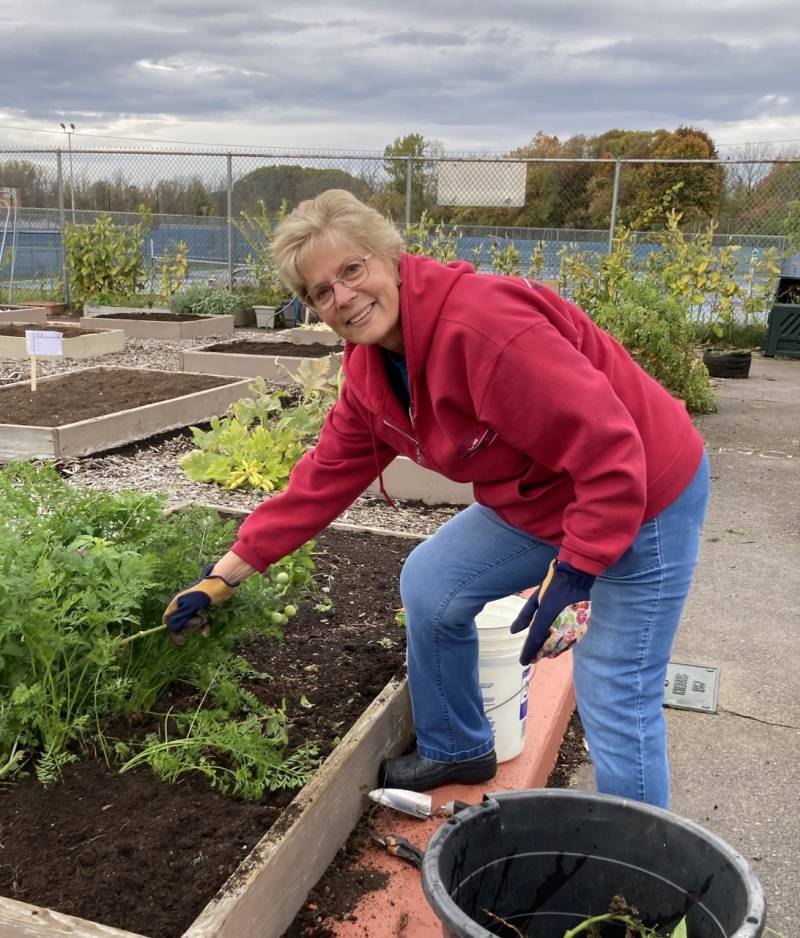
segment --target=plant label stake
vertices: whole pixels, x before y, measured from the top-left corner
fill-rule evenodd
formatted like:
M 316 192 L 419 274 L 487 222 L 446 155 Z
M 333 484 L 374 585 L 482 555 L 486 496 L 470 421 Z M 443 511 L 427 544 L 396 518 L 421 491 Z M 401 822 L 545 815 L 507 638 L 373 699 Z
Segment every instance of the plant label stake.
M 63 355 L 63 333 L 52 331 L 25 330 L 26 350 L 30 357 L 31 371 L 31 390 L 35 392 L 37 388 L 37 373 L 36 369 L 37 355 Z

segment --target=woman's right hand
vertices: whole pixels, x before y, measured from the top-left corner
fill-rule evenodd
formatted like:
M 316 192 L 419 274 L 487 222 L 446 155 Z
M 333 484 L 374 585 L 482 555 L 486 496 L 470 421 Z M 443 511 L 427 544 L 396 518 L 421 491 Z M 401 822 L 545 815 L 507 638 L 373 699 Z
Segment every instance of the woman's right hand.
M 162 621 L 166 626 L 171 640 L 179 646 L 184 644 L 190 632 L 197 631 L 207 637 L 209 633 L 208 621 L 205 611 L 210 605 L 219 605 L 232 596 L 239 583 L 255 570 L 231 552 L 228 552 L 220 561 L 205 568 L 198 579 L 172 597 L 162 616 Z

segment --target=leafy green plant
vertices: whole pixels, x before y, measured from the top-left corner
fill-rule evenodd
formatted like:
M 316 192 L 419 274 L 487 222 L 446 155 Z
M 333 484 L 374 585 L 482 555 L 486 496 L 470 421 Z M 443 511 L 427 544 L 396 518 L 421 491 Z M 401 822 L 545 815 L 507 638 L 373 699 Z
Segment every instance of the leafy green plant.
M 716 407 L 706 367 L 695 356 L 695 331 L 686 308 L 678 299 L 666 292 L 662 284 L 652 276 L 638 281 L 629 275 L 616 286 L 616 300 L 602 302 L 589 311 L 598 325 L 613 335 L 642 367 L 673 394 L 685 400 L 689 409 L 701 413 L 713 412 Z
M 683 216 L 671 206 L 683 186 L 679 183 L 665 192 L 659 205 L 649 209 L 630 226 L 617 226 L 610 252 L 581 252 L 574 243 L 560 249 L 559 291 L 585 309 L 591 310 L 604 303 L 617 302 L 621 283 L 633 275 L 639 278 L 649 275 L 661 282 L 665 290 L 685 306 L 698 334 L 713 342 L 733 345 L 759 323 L 764 323 L 780 268 L 778 254 L 774 247 L 763 251 L 753 251 L 743 272 L 738 258 L 741 246 L 735 244 L 715 245 L 716 226 L 713 222 L 697 233 L 688 233 L 681 226 Z M 640 260 L 635 250 L 634 224 L 640 228 L 654 229 L 649 235 L 657 247 Z M 661 216 L 666 221 L 662 229 L 655 229 L 654 223 Z
M 443 263 L 447 263 L 458 259 L 458 239 L 461 234 L 460 229 L 456 228 L 447 229 L 443 222 L 435 223 L 427 211 L 423 211 L 418 222 L 406 226 L 403 233 L 407 253 L 414 255 L 422 255 L 431 257 Z
M 570 296 L 578 306 L 588 311 L 603 303 L 617 301 L 621 283 L 630 276 L 631 271 L 635 269 L 632 232 L 620 225 L 615 232 L 610 253 L 599 255 L 592 252 L 580 252 L 574 243 L 560 249 L 559 289 L 562 295 Z
M 169 307 L 172 312 L 179 315 L 184 315 L 195 314 L 197 309 L 214 290 L 216 288 L 200 283 L 194 283 L 184 287 L 173 295 L 171 297 L 169 301 Z
M 101 214 L 89 225 L 67 224 L 64 231 L 67 275 L 73 302 L 102 301 L 113 294 L 135 294 L 143 285 L 147 276 L 143 251 L 144 236 L 150 222 L 149 214 L 142 209 L 139 222 L 129 226 L 114 226 L 111 214 Z
M 521 258 L 520 252 L 516 247 L 512 240 L 507 240 L 501 249 L 498 242 L 495 238 L 491 243 L 489 249 L 492 266 L 495 273 L 499 275 L 512 276 L 517 276 L 521 273 L 519 266 Z
M 256 212 L 241 211 L 241 219 L 233 222 L 250 249 L 246 259 L 246 266 L 255 285 L 256 303 L 260 305 L 279 306 L 288 295 L 288 291 L 278 277 L 271 249 L 271 243 L 274 231 L 273 222 L 269 215 L 266 204 L 263 199 L 258 199 Z M 288 202 L 284 199 L 281 203 L 276 220 L 278 224 L 283 221 L 288 213 Z
M 216 610 L 211 641 L 194 640 L 179 649 L 166 639 L 160 619 L 164 607 L 178 586 L 196 579 L 199 570 L 226 551 L 234 537 L 234 524 L 221 522 L 214 511 L 197 507 L 164 516 L 165 497 L 131 492 L 116 494 L 71 489 L 52 468 L 19 463 L 0 470 L 0 767 L 17 769 L 26 755 L 37 754 L 37 773 L 42 783 L 54 779 L 65 762 L 72 760 L 88 738 L 100 732 L 108 716 L 127 717 L 149 709 L 166 685 L 178 678 L 204 688 L 211 673 L 229 658 L 234 643 L 250 634 L 253 626 L 276 638 L 287 608 L 307 591 L 313 566 L 309 546 L 271 568 L 271 577 L 252 577 L 239 587 L 235 600 Z
M 187 252 L 187 245 L 181 240 L 172 252 L 164 251 L 161 259 L 160 270 L 160 298 L 163 303 L 167 303 L 172 295 L 176 293 L 181 287 L 186 278 L 189 267 Z
M 193 427 L 192 432 L 196 449 L 182 456 L 178 463 L 191 481 L 220 484 L 224 488 L 255 488 L 272 492 L 285 487 L 292 469 L 302 455 L 315 442 L 325 416 L 338 395 L 337 380 L 328 378 L 328 359 L 305 359 L 293 377 L 300 386 L 300 400 L 293 404 L 288 391 L 270 391 L 262 377 L 258 379 L 249 387 L 252 397 L 241 399 L 230 406 L 224 417 L 211 419 L 211 428 L 206 431 Z
M 208 286 L 204 284 L 192 284 L 173 295 L 169 301 L 169 307 L 172 312 L 181 315 L 214 315 L 233 314 L 244 308 L 247 304 L 243 298 L 225 288 Z
M 309 780 L 317 765 L 318 748 L 310 744 L 300 747 L 287 758 L 285 754 L 289 742 L 285 706 L 270 709 L 254 701 L 255 708 L 238 721 L 228 708 L 198 709 L 193 713 L 167 714 L 160 734 L 148 734 L 141 744 L 116 744 L 115 753 L 126 760 L 119 770 L 123 773 L 146 762 L 161 780 L 174 784 L 186 773 L 201 773 L 221 794 L 259 801 L 267 792 L 282 788 L 300 788 Z
M 526 276 L 530 279 L 536 280 L 540 279 L 545 263 L 545 243 L 542 239 L 536 242 L 530 258 L 529 265 Z
M 714 338 L 730 346 L 734 344 L 733 336 L 737 325 L 748 324 L 757 314 L 765 317 L 780 268 L 775 249 L 769 249 L 762 254 L 752 253 L 744 277 L 738 277 L 740 245 L 732 244 L 714 247 L 716 226 L 713 222 L 695 236 L 688 236 L 680 226 L 681 213 L 670 209 L 666 214 L 666 227 L 656 236 L 660 249 L 648 255 L 647 269 L 659 277 L 671 293 L 687 304 L 692 321 L 699 326 L 708 325 Z

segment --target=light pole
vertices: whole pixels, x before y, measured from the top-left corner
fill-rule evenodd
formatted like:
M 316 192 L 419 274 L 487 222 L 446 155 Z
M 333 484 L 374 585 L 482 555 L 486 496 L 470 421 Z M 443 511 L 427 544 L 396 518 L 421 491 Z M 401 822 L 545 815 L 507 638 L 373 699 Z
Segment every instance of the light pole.
M 69 124 L 69 131 L 63 122 L 61 122 L 60 126 L 68 138 L 69 163 L 70 179 L 71 207 L 72 223 L 75 224 L 75 204 L 74 181 L 72 155 L 71 137 L 75 130 L 74 122 Z

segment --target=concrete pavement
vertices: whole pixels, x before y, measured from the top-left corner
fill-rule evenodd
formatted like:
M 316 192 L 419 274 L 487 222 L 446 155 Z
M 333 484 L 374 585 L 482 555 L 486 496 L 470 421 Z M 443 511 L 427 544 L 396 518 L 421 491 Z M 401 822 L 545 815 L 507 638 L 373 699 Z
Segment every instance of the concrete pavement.
M 705 826 L 728 842 L 750 861 L 766 892 L 769 928 L 788 938 L 800 937 L 800 639 L 800 360 L 762 358 L 755 355 L 749 379 L 714 381 L 719 400 L 719 413 L 698 418 L 697 424 L 706 441 L 712 472 L 712 492 L 698 570 L 672 655 L 674 662 L 720 667 L 719 710 L 714 714 L 668 709 L 673 810 Z M 591 770 L 587 766 L 572 779 L 574 787 L 593 788 Z

